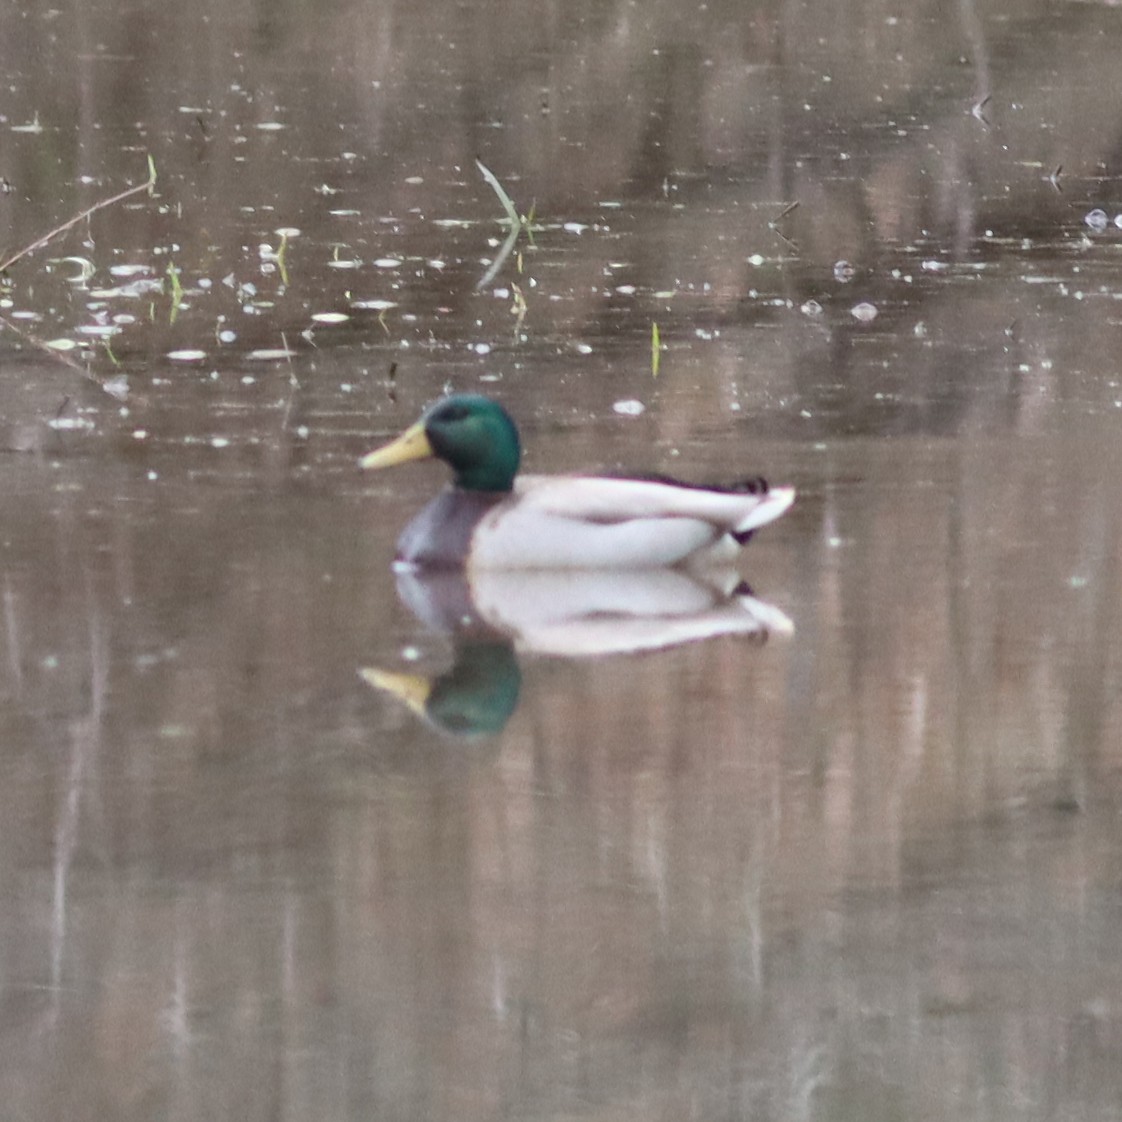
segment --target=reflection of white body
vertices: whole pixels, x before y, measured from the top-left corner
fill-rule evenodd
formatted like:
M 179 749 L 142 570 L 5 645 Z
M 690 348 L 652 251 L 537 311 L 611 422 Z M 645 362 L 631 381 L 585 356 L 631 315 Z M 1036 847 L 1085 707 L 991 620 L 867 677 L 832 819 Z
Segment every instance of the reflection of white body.
M 508 637 L 520 652 L 579 657 L 653 650 L 724 635 L 789 634 L 794 628 L 786 614 L 747 593 L 735 572 L 715 571 L 703 578 L 669 569 L 516 572 L 481 569 L 468 577 L 458 572 L 399 572 L 397 589 L 403 602 L 430 628 L 455 632 L 490 630 Z

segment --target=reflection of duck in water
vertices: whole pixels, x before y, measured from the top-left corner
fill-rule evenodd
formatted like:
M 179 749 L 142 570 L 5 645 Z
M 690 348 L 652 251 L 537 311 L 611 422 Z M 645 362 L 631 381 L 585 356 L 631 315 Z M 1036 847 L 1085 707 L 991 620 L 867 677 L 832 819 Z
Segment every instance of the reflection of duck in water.
M 464 738 L 494 735 L 501 731 L 516 707 L 521 683 L 521 674 L 517 659 L 509 642 L 467 642 L 457 647 L 455 661 L 451 669 L 435 677 L 366 668 L 360 671 L 361 677 L 369 684 L 392 694 L 439 730 Z
M 460 570 L 415 570 L 398 572 L 398 595 L 416 617 L 432 631 L 453 635 L 456 659 L 451 670 L 434 678 L 373 668 L 359 671 L 366 682 L 395 695 L 436 727 L 461 737 L 499 733 L 516 706 L 521 678 L 515 653 L 587 658 L 650 651 L 726 635 L 747 636 L 762 642 L 770 633 L 789 634 L 793 625 L 784 613 L 754 597 L 734 573 L 711 571 L 703 578 L 677 570 L 651 569 L 634 571 L 479 571 L 469 576 Z
M 448 463 L 454 473 L 453 485 L 430 502 L 405 529 L 398 542 L 397 561 L 403 565 L 492 569 L 633 569 L 727 561 L 756 529 L 782 515 L 795 499 L 793 487 L 769 487 L 761 478 L 728 488 L 707 488 L 658 479 L 635 479 L 572 475 L 517 475 L 521 446 L 515 424 L 500 404 L 480 395 L 458 394 L 438 402 L 396 440 L 362 458 L 361 467 L 373 469 L 434 456 Z
M 711 570 L 703 575 L 668 569 L 637 570 L 478 571 L 469 575 L 457 570 L 414 570 L 397 573 L 398 597 L 425 626 L 461 641 L 499 636 L 524 654 L 588 657 L 656 650 L 725 635 L 746 635 L 762 640 L 770 633 L 789 634 L 794 627 L 785 613 L 757 598 L 734 571 Z

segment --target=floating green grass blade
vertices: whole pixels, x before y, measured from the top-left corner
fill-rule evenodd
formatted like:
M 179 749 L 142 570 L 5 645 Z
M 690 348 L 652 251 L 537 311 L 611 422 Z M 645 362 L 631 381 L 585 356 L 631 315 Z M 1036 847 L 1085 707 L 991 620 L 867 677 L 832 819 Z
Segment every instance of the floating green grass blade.
M 492 188 L 504 209 L 510 221 L 517 226 L 521 226 L 521 220 L 511 199 L 493 172 L 477 158 L 475 162 L 485 180 Z

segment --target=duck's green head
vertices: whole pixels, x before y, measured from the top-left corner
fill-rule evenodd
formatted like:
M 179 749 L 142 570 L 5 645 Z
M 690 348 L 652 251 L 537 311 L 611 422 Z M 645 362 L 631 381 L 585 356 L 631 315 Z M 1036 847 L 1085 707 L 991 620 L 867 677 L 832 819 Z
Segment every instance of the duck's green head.
M 432 406 L 418 421 L 393 442 L 366 455 L 359 462 L 363 469 L 377 469 L 416 459 L 435 457 L 447 463 L 455 474 L 454 483 L 460 488 L 476 491 L 511 491 L 520 460 L 520 442 L 516 426 L 506 410 L 496 402 L 482 395 L 458 394 L 446 398 Z

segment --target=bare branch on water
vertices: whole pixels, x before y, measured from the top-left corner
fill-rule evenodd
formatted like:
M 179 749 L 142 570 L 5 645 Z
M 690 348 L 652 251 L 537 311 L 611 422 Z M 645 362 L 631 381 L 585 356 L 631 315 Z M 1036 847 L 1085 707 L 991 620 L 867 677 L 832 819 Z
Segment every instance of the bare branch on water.
M 145 191 L 152 192 L 156 181 L 156 171 L 153 159 L 148 156 L 149 175 L 146 181 L 134 186 L 96 203 L 0 262 L 0 273 L 4 272 L 14 264 L 42 247 L 99 211 Z

